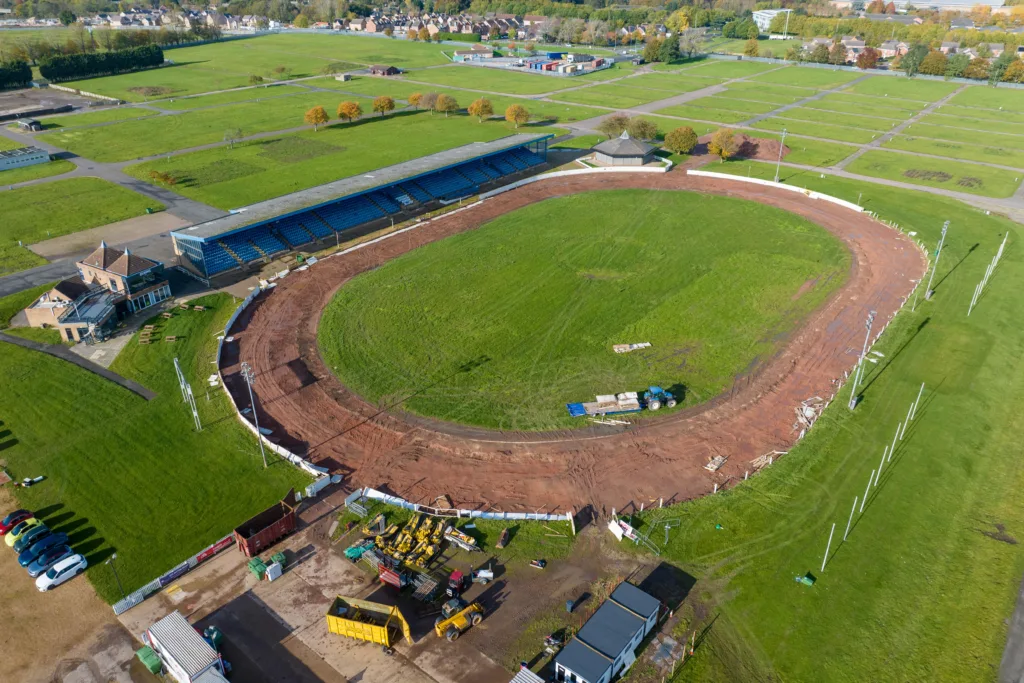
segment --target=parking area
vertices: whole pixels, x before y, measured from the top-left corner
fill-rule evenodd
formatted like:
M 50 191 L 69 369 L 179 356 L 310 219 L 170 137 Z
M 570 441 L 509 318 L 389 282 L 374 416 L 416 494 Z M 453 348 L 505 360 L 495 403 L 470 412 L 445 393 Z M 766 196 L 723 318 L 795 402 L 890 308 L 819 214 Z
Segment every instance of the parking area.
M 11 114 L 29 115 L 36 110 L 55 108 L 71 104 L 76 107 L 87 107 L 95 105 L 98 101 L 93 99 L 73 93 L 49 88 L 30 88 L 0 93 L 0 116 Z

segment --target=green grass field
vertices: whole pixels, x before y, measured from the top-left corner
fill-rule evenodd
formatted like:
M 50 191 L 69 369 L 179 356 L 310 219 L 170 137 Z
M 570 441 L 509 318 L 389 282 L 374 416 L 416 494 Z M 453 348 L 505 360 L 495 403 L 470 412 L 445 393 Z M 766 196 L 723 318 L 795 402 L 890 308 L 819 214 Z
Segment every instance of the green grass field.
M 785 145 L 790 148 L 790 153 L 783 158 L 785 162 L 824 167 L 833 165 L 856 151 L 857 148 L 847 145 L 806 138 L 787 134 Z M 754 137 L 780 140 L 780 135 L 758 131 Z M 738 163 L 744 163 L 740 159 Z
M 675 116 L 726 124 L 734 124 L 751 118 L 755 113 L 744 113 L 740 111 L 712 108 L 708 106 L 698 106 L 691 104 L 671 106 L 657 110 L 658 115 Z M 711 98 L 702 98 L 702 101 L 707 101 Z
M 696 76 L 696 70 L 690 70 L 677 74 L 655 73 L 643 74 L 619 81 L 613 85 L 618 85 L 667 91 L 672 94 L 678 94 L 697 90 L 721 83 L 725 79 L 711 76 L 701 77 Z
M 895 98 L 881 98 L 860 95 L 840 93 L 833 93 L 808 103 L 804 106 L 847 114 L 880 116 L 884 118 L 904 119 L 916 113 L 926 105 L 912 100 L 902 100 Z
M 144 214 L 147 207 L 159 211 L 165 207 L 158 202 L 104 180 L 89 177 L 68 179 L 14 189 L 0 194 L 4 207 L 4 220 L 0 222 L 0 276 L 44 264 L 45 260 L 18 244 L 19 239 L 26 245 Z
M 954 92 L 962 86 L 959 84 L 917 79 L 909 79 L 902 76 L 874 76 L 865 80 L 850 86 L 844 92 L 883 97 L 897 98 L 922 102 L 934 102 Z
M 733 60 L 717 60 L 711 59 L 689 71 L 687 75 L 730 79 L 743 78 L 780 68 L 782 65 L 757 62 Z
M 1024 124 L 1024 112 L 1020 112 L 985 108 L 948 105 L 943 105 L 936 109 L 936 115 L 944 115 L 960 117 L 965 117 L 974 120 L 978 120 Z
M 408 72 L 403 76 L 405 80 L 433 84 L 435 88 L 447 86 L 504 93 L 515 95 L 541 94 L 572 87 L 575 82 L 570 78 L 561 78 L 494 68 L 464 65 Z
M 790 47 L 800 48 L 804 41 L 798 38 L 791 38 L 786 40 L 772 40 L 762 39 L 758 40 L 759 53 L 766 49 L 770 49 L 776 58 L 783 58 Z M 739 55 L 744 51 L 747 41 L 743 39 L 730 39 L 718 38 L 709 43 L 706 49 L 719 53 Z M 783 65 L 767 65 L 777 67 Z
M 647 520 L 660 547 L 665 537 L 658 519 L 680 519 L 661 558 L 677 565 L 699 580 L 681 614 L 680 633 L 697 629 L 696 656 L 678 670 L 670 683 L 766 680 L 851 683 L 867 681 L 935 681 L 972 683 L 995 679 L 1024 566 L 1024 553 L 1017 542 L 1024 528 L 1024 513 L 1018 503 L 1024 472 L 1019 466 L 1020 402 L 1024 387 L 1020 350 L 1024 345 L 1024 332 L 1012 323 L 1024 307 L 1016 293 L 1022 277 L 1020 252 L 1007 251 L 977 310 L 965 316 L 972 292 L 1005 233 L 1011 231 L 1010 243 L 1021 239 L 1021 226 L 949 199 L 855 181 L 805 174 L 801 184 L 854 202 L 861 193 L 865 207 L 913 232 L 933 249 L 944 219 L 952 223 L 936 279 L 936 297 L 899 314 L 877 347 L 887 360 L 871 366 L 863 401 L 854 414 L 845 409 L 845 389 L 803 441 L 766 470 L 722 494 L 654 512 Z M 923 381 L 927 386 L 917 416 L 845 542 L 841 540 L 854 498 L 859 496 Z M 832 523 L 837 525 L 830 562 L 823 573 L 819 570 Z M 771 178 L 775 168 L 771 164 L 755 164 L 756 177 Z M 793 581 L 809 571 L 819 580 L 810 589 Z M 732 173 L 747 173 L 739 164 L 724 164 Z
M 75 165 L 71 162 L 66 160 L 59 160 L 5 171 L 0 171 L 0 187 L 27 181 L 54 176 L 69 172 L 75 169 Z
M 785 129 L 790 133 L 802 136 L 823 138 L 840 142 L 847 142 L 861 144 L 869 142 L 882 133 L 850 127 L 805 121 L 780 117 L 769 117 L 752 125 L 755 129 L 760 129 L 778 131 Z
M 3 151 L 11 149 L 15 149 L 23 146 L 22 144 L 6 137 L 0 135 L 0 151 Z
M 958 160 L 997 164 L 1016 168 L 1024 169 L 1024 150 L 1001 147 L 993 147 L 902 135 L 896 135 L 882 146 L 888 149 L 897 149 L 954 158 Z
M 1024 93 L 1016 89 L 996 88 L 980 86 L 972 86 L 953 96 L 950 100 L 950 104 L 999 110 L 1004 109 L 1014 112 L 1018 112 L 1024 99 Z
M 818 92 L 812 89 L 796 87 L 790 87 L 783 85 L 767 85 L 745 81 L 728 83 L 726 96 L 740 99 L 781 105 L 793 103 L 814 95 Z
M 550 147 L 554 149 L 560 148 L 575 149 L 589 149 L 595 145 L 605 140 L 605 136 L 601 135 L 583 135 L 555 144 Z
M 229 295 L 213 295 L 195 301 L 209 307 L 206 312 L 176 311 L 173 319 L 154 318 L 160 336 L 178 335 L 176 344 L 141 345 L 130 341 L 111 368 L 159 393 L 156 399 L 148 402 L 97 376 L 52 357 L 0 343 L 0 373 L 4 378 L 4 391 L 0 393 L 0 413 L 16 444 L 3 452 L 10 470 L 16 477 L 46 475 L 44 484 L 14 491 L 22 506 L 52 511 L 46 521 L 68 532 L 74 547 L 91 561 L 87 574 L 102 599 L 113 602 L 121 597 L 110 569 L 101 562 L 116 550 L 117 570 L 126 592 L 133 590 L 166 571 L 283 496 L 291 486 L 302 487 L 310 480 L 288 463 L 273 456 L 271 466 L 264 471 L 254 437 L 239 424 L 222 389 L 211 390 L 208 402 L 199 388 L 198 407 L 205 428 L 195 433 L 191 417 L 183 408 L 171 361 L 177 356 L 194 387 L 201 387 L 210 370 L 217 343 L 214 333 L 222 328 L 236 305 Z M 74 409 L 69 408 L 68 396 L 74 396 Z
M 847 171 L 867 176 L 883 178 L 966 193 L 1000 198 L 1011 196 L 1020 184 L 1019 173 L 987 167 L 983 165 L 879 151 L 869 151 L 846 167 Z
M 812 108 L 813 103 L 809 106 L 798 107 L 787 110 L 780 115 L 785 118 L 819 123 L 834 124 L 865 130 L 883 133 L 889 131 L 901 122 L 901 120 L 881 118 L 874 116 L 860 116 L 848 114 L 837 114 Z
M 488 141 L 516 133 L 513 127 L 501 119 L 480 124 L 472 117 L 409 112 L 391 115 L 385 118 L 369 117 L 353 124 L 341 124 L 322 129 L 268 138 L 235 146 L 234 150 L 223 147 L 184 154 L 167 159 L 160 159 L 127 167 L 125 173 L 150 182 L 149 172 L 153 170 L 168 172 L 176 178 L 175 192 L 226 210 L 242 206 L 476 141 Z M 525 127 L 519 132 L 534 132 L 535 128 Z
M 157 111 L 136 107 L 117 107 L 102 109 L 85 113 L 47 117 L 39 120 L 44 130 L 48 130 L 122 121 L 147 117 L 156 115 Z
M 914 123 L 904 129 L 904 133 L 913 135 L 917 137 L 926 137 L 974 145 L 1000 147 L 1004 147 L 1017 150 L 1024 149 L 1024 134 L 1001 134 L 984 130 L 980 127 L 970 128 L 958 128 L 920 123 Z M 1024 132 L 1024 128 L 1018 128 L 1018 131 Z
M 864 75 L 860 73 L 817 68 L 792 66 L 775 70 L 751 77 L 750 81 L 759 83 L 778 84 L 819 89 L 832 89 L 860 78 Z
M 579 90 L 553 94 L 549 98 L 557 101 L 612 108 L 629 108 L 642 104 L 670 97 L 675 93 L 665 91 L 622 85 L 617 82 L 610 84 L 596 86 Z M 629 79 L 624 82 L 631 82 L 636 79 Z
M 973 118 L 969 116 L 962 116 L 944 112 L 924 116 L 919 120 L 919 124 L 926 124 L 959 128 L 995 133 L 1020 134 L 1022 121 L 985 119 L 981 118 Z
M 826 232 L 791 214 L 746 201 L 681 192 L 609 191 L 548 200 L 504 216 L 479 229 L 423 247 L 345 285 L 327 308 L 318 330 L 322 354 L 345 384 L 371 401 L 401 402 L 403 409 L 431 417 L 494 428 L 533 430 L 587 425 L 566 415 L 565 402 L 592 400 L 595 394 L 637 390 L 650 383 L 685 388 L 682 406 L 701 404 L 722 392 L 758 358 L 770 358 L 790 330 L 844 281 L 850 259 L 844 247 Z M 623 356 L 612 353 L 610 345 L 631 339 L 652 342 L 652 350 Z M 808 280 L 818 284 L 801 297 L 794 296 Z M 443 267 L 457 261 L 459 269 Z
M 0 330 L 8 328 L 11 320 L 15 315 L 35 301 L 39 296 L 53 288 L 56 282 L 51 282 L 46 284 L 24 290 L 15 294 L 9 295 L 5 297 L 0 297 Z
M 177 111 L 254 101 L 262 101 L 274 98 L 306 93 L 310 92 L 309 88 L 296 85 L 272 85 L 267 85 L 213 94 L 161 100 L 156 106 L 162 109 Z M 331 81 L 321 80 L 307 82 L 321 87 L 327 84 L 335 82 L 332 77 Z

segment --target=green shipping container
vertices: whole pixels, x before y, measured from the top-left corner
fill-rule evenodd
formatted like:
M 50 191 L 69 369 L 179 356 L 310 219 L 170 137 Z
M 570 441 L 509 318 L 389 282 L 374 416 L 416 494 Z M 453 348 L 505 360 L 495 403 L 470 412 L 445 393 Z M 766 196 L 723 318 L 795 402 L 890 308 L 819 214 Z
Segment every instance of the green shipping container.
M 140 661 L 147 669 L 150 673 L 159 674 L 162 668 L 162 662 L 150 646 L 145 646 L 137 651 L 136 655 Z

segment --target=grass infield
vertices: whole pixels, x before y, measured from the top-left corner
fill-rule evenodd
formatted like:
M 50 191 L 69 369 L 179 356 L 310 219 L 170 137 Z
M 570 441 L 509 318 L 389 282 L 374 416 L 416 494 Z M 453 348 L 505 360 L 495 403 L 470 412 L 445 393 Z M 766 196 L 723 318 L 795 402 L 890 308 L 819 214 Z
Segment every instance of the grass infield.
M 589 193 L 552 199 L 518 210 L 475 230 L 423 247 L 345 285 L 325 311 L 319 330 L 320 351 L 345 384 L 371 401 L 401 402 L 405 410 L 441 419 L 494 428 L 533 430 L 587 425 L 567 415 L 565 402 L 592 400 L 596 394 L 639 390 L 650 383 L 677 388 L 684 407 L 705 402 L 728 388 L 735 378 L 778 351 L 790 330 L 844 281 L 850 258 L 840 242 L 816 226 L 787 212 L 742 200 L 689 193 L 627 190 Z M 652 349 L 621 356 L 611 351 L 612 344 L 651 341 Z

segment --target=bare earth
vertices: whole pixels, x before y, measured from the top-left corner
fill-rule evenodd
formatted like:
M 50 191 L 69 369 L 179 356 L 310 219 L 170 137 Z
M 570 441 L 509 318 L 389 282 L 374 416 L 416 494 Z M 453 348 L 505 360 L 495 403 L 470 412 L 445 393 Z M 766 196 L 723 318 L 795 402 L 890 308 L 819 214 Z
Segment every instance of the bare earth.
M 666 174 L 609 174 L 550 179 L 524 186 L 401 235 L 319 263 L 307 271 L 290 275 L 240 316 L 232 331 L 236 342 L 225 345 L 222 368 L 228 388 L 239 406 L 248 406 L 248 396 L 238 374 L 240 357 L 254 365 L 261 426 L 272 428 L 274 441 L 348 477 L 348 486 L 372 485 L 421 503 L 447 493 L 458 506 L 472 508 L 568 510 L 593 505 L 600 513 L 664 499 L 666 503 L 695 498 L 742 478 L 753 458 L 772 450 L 786 450 L 799 438 L 794 426 L 794 409 L 804 398 L 832 395 L 836 380 L 852 367 L 863 341 L 865 312 L 874 308 L 883 322 L 894 314 L 926 267 L 922 254 L 908 238 L 872 218 L 798 193 L 730 181 L 687 176 L 679 170 Z M 612 188 L 688 190 L 752 200 L 785 209 L 817 223 L 843 241 L 853 255 L 849 282 L 794 332 L 782 352 L 736 382 L 729 391 L 701 407 L 622 429 L 603 427 L 544 434 L 502 433 L 414 419 L 393 411 L 397 407 L 370 405 L 346 390 L 322 362 L 315 339 L 322 309 L 346 280 L 428 242 L 477 227 L 501 215 L 549 197 Z M 729 456 L 728 463 L 714 475 L 702 468 L 715 455 Z

